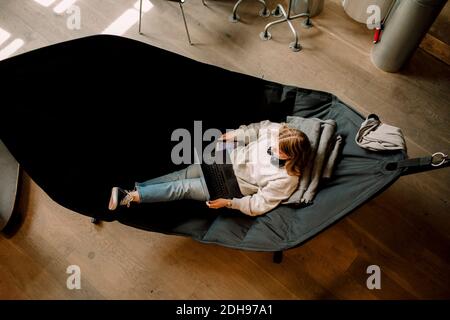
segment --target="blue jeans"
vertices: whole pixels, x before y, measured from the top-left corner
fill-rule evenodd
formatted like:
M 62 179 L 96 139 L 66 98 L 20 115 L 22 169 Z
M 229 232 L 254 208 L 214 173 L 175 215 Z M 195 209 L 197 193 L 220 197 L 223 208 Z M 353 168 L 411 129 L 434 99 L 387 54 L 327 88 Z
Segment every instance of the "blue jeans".
M 143 203 L 163 202 L 186 199 L 201 201 L 209 201 L 209 193 L 199 164 L 192 164 L 186 168 L 163 176 L 152 179 L 142 183 L 136 183 L 135 185 L 141 201 Z

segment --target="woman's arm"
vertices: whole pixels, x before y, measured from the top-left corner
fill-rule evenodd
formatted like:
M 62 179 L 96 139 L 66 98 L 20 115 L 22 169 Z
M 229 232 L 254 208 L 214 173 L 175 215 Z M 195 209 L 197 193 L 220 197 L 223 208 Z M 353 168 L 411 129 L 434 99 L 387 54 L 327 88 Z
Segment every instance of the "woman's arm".
M 295 190 L 298 184 L 298 177 L 289 176 L 287 177 L 271 181 L 264 187 L 259 189 L 257 193 L 250 196 L 246 196 L 242 198 L 234 198 L 231 202 L 231 208 L 239 210 L 245 214 L 252 216 L 258 216 L 264 214 L 278 206 L 283 201 L 289 198 L 290 196 Z
M 231 208 L 232 200 L 230 199 L 219 198 L 214 200 L 208 201 L 205 203 L 209 206 L 208 207 L 213 209 L 217 209 L 225 207 Z
M 260 122 L 254 123 L 247 125 L 241 125 L 237 130 L 229 131 L 221 136 L 220 139 L 226 141 L 235 140 L 240 141 L 244 141 L 246 145 L 251 141 L 258 139 L 259 135 L 259 131 L 264 128 L 267 128 L 273 124 L 273 123 L 268 120 L 265 120 Z

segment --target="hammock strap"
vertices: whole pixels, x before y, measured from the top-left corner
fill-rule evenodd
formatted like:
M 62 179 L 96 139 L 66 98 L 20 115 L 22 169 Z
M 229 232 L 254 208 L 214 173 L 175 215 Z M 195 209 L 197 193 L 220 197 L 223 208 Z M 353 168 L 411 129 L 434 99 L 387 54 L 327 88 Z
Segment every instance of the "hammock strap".
M 430 156 L 417 158 L 407 159 L 395 162 L 391 162 L 386 165 L 386 170 L 392 171 L 402 169 L 402 176 L 428 171 L 434 170 L 446 167 L 450 165 L 450 161 L 448 155 L 441 152 L 437 152 Z

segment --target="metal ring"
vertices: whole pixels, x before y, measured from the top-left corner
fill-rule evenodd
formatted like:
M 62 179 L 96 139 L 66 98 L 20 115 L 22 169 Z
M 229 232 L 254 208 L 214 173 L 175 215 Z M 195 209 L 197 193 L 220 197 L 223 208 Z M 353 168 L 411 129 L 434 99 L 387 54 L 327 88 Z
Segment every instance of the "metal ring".
M 442 166 L 440 165 L 444 164 L 448 157 L 449 156 L 441 152 L 437 152 L 432 155 L 431 164 L 432 166 L 437 167 Z M 437 164 L 433 163 L 434 159 L 437 156 L 441 156 L 442 158 L 442 160 L 438 163 Z

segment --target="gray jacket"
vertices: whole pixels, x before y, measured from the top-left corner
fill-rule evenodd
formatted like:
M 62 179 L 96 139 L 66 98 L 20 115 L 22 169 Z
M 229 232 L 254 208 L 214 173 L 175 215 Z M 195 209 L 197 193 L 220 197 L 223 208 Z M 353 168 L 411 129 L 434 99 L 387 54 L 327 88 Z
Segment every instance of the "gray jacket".
M 356 143 L 361 147 L 372 151 L 395 150 L 402 149 L 406 151 L 406 145 L 404 137 L 400 129 L 396 127 L 381 123 L 381 122 L 377 115 L 371 113 L 362 124 L 355 138 Z

